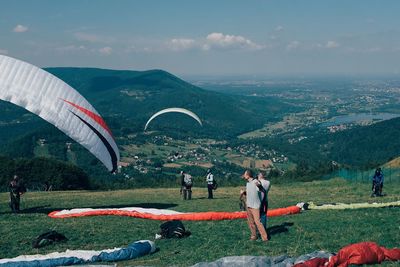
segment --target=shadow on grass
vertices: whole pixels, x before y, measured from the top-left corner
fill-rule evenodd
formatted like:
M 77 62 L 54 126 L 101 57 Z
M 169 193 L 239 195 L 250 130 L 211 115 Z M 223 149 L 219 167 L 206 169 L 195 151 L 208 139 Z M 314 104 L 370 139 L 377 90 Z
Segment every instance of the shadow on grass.
M 197 197 L 195 198 L 190 199 L 192 200 L 197 200 L 208 199 L 208 197 Z M 230 197 L 215 197 L 215 196 L 211 199 L 209 200 L 218 199 L 227 199 Z
M 291 226 L 293 226 L 294 223 L 290 222 L 285 222 L 279 225 L 272 226 L 267 228 L 267 233 L 270 239 L 271 239 L 272 236 L 277 234 L 284 233 L 289 231 L 288 227 Z
M 177 204 L 169 203 L 135 203 L 133 204 L 114 205 L 102 206 L 91 206 L 75 207 L 78 208 L 89 208 L 96 209 L 117 208 L 137 207 L 144 208 L 166 209 L 177 206 Z M 64 207 L 60 208 L 56 208 L 49 206 L 51 205 L 46 205 L 44 206 L 37 206 L 24 209 L 23 209 L 18 213 L 21 214 L 29 214 L 36 213 L 47 214 L 54 211 L 57 211 L 65 209 L 72 209 Z M 11 211 L 7 212 L 0 212 L 0 215 L 5 214 L 10 214 L 13 212 Z

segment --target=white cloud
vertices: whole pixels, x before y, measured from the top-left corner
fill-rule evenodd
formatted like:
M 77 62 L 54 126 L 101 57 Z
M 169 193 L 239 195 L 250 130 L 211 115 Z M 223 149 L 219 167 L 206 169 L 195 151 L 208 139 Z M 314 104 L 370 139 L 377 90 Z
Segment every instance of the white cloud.
M 328 41 L 325 46 L 327 48 L 336 48 L 340 46 L 340 44 L 334 41 Z
M 62 52 L 71 52 L 82 51 L 88 49 L 84 46 L 82 45 L 76 46 L 78 45 L 67 45 L 69 46 L 64 46 L 56 48 L 57 51 Z
M 8 50 L 2 49 L 0 49 L 0 54 L 7 55 L 8 54 Z
M 300 42 L 298 41 L 293 41 L 287 45 L 286 49 L 288 50 L 292 50 L 296 49 L 300 46 Z
M 371 47 L 373 48 L 369 48 L 365 49 L 366 54 L 367 53 L 371 53 L 380 52 L 382 51 L 382 48 L 378 47 Z
M 182 51 L 190 49 L 196 46 L 196 44 L 195 40 L 191 39 L 180 38 L 178 39 L 173 39 L 169 41 L 167 45 L 171 50 L 178 51 Z
M 99 38 L 97 35 L 84 33 L 80 32 L 78 32 L 74 34 L 75 38 L 80 41 L 97 42 L 98 42 Z
M 284 30 L 284 27 L 280 25 L 278 26 L 274 29 L 274 31 L 279 32 Z
M 385 51 L 385 50 L 380 47 L 361 48 L 348 47 L 350 48 L 346 48 L 346 51 L 352 53 L 362 53 L 366 54 L 382 52 Z
M 315 49 L 319 49 L 323 48 L 323 45 L 319 43 L 314 43 L 316 44 L 312 44 L 311 47 L 312 49 L 317 48 Z
M 100 48 L 98 51 L 100 54 L 105 55 L 109 55 L 111 54 L 113 50 L 112 48 L 107 46 L 107 47 Z
M 74 33 L 75 38 L 80 41 L 95 43 L 102 43 L 106 44 L 114 42 L 114 38 L 110 37 L 102 36 L 94 34 L 87 33 L 81 32 L 78 32 Z
M 28 27 L 26 26 L 20 25 L 18 25 L 14 27 L 13 32 L 20 33 L 22 33 L 28 31 Z
M 242 36 L 238 35 L 225 35 L 222 33 L 210 33 L 206 38 L 206 42 L 203 46 L 203 50 L 208 50 L 212 48 L 212 47 L 225 48 L 235 48 L 254 49 L 256 50 L 264 48 L 264 46 L 262 46 L 251 41 L 251 40 L 247 39 Z

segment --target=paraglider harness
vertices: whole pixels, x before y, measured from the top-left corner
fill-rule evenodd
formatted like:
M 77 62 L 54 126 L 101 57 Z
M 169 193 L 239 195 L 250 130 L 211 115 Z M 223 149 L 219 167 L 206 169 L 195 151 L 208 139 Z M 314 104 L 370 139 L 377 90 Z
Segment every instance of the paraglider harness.
M 218 184 L 216 180 L 215 179 L 214 177 L 212 186 L 213 190 L 217 190 L 218 186 Z
M 55 231 L 50 231 L 37 236 L 32 242 L 32 247 L 35 248 L 40 248 L 53 243 L 55 242 L 66 241 L 68 240 L 64 235 L 59 233 Z
M 260 182 L 260 185 L 257 186 L 259 190 L 263 195 L 263 198 L 261 199 L 260 212 L 260 216 L 266 214 L 268 209 L 268 207 L 267 194 L 265 189 Z
M 160 225 L 160 229 L 161 229 L 160 233 L 156 235 L 156 239 L 165 238 L 181 238 L 186 237 L 191 235 L 191 232 L 186 230 L 183 224 L 180 220 L 171 220 L 173 221 L 168 221 Z

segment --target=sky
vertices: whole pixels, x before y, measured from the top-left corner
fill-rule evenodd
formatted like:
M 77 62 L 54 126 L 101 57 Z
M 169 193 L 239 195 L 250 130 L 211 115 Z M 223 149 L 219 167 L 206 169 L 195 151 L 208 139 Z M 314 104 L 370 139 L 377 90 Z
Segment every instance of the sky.
M 0 4 L 0 54 L 24 60 L 41 67 L 92 67 L 113 69 L 136 70 L 162 69 L 179 76 L 191 75 L 197 76 L 252 75 L 264 76 L 309 74 L 328 75 L 378 74 L 391 75 L 400 74 L 400 0 L 280 0 L 273 1 L 263 0 L 128 0 L 35 0 L 2 0 Z

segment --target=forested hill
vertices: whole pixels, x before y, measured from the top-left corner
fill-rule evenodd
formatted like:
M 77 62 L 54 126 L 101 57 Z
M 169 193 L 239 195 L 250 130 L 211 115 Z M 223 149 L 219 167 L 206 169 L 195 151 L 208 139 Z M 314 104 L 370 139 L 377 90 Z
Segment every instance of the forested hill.
M 381 164 L 394 158 L 400 156 L 400 118 L 394 118 L 394 119 L 383 121 L 367 127 L 360 127 L 332 135 L 329 139 L 331 158 L 339 162 L 351 165 L 360 166 L 364 166 Z
M 219 137 L 235 136 L 240 133 L 259 128 L 267 121 L 273 120 L 289 112 L 297 109 L 275 98 L 239 97 L 205 90 L 190 84 L 167 72 L 160 70 L 140 71 L 127 71 L 84 68 L 50 68 L 46 70 L 65 81 L 84 95 L 105 118 L 116 135 L 124 134 L 118 131 L 124 129 L 124 133 L 142 131 L 146 121 L 151 115 L 162 109 L 170 107 L 181 107 L 186 108 L 194 112 L 202 119 L 204 127 L 199 126 L 184 115 L 170 114 L 151 125 L 151 130 L 160 130 L 177 131 L 185 134 L 209 136 L 214 138 Z
M 309 165 L 313 165 L 318 164 L 322 161 L 327 162 L 333 160 L 345 166 L 356 168 L 371 168 L 386 163 L 392 159 L 400 156 L 400 118 L 383 121 L 369 126 L 361 126 L 345 131 L 334 133 L 319 132 L 312 137 L 295 144 L 290 144 L 284 139 L 267 142 L 272 142 L 284 151 L 296 162 L 305 162 Z

